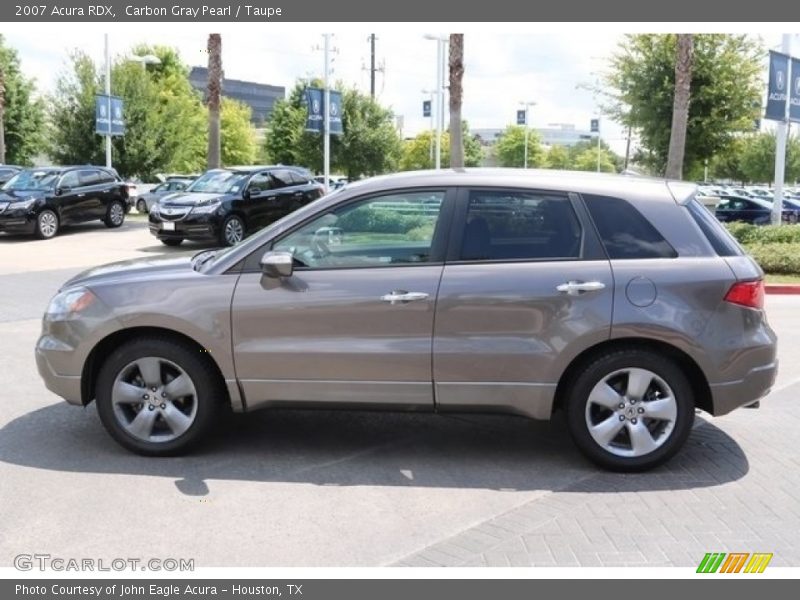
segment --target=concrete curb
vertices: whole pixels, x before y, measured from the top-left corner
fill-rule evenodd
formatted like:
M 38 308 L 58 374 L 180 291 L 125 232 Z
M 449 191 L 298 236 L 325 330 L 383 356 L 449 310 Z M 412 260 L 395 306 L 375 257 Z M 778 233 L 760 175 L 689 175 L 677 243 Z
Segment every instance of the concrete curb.
M 787 295 L 791 295 L 795 294 L 800 295 L 800 284 L 765 284 L 765 294 Z

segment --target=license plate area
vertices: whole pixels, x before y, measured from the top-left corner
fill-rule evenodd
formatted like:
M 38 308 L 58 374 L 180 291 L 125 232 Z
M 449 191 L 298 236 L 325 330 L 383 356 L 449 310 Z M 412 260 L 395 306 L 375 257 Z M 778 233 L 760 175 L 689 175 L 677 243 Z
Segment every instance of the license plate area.
M 162 231 L 175 231 L 175 223 L 173 222 L 162 222 L 161 227 Z

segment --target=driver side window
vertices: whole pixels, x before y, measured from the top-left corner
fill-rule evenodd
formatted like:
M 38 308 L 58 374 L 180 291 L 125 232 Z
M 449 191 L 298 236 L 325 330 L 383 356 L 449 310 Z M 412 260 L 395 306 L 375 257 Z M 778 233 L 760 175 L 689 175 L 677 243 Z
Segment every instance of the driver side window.
M 405 265 L 429 262 L 434 233 L 444 197 L 444 191 L 426 191 L 394 194 L 367 199 L 338 208 L 315 219 L 275 243 L 272 250 L 291 252 L 299 269 L 304 267 L 317 269 L 385 266 L 395 264 Z
M 78 187 L 80 185 L 77 173 L 76 171 L 70 171 L 63 175 L 59 184 L 59 188 L 72 189 Z

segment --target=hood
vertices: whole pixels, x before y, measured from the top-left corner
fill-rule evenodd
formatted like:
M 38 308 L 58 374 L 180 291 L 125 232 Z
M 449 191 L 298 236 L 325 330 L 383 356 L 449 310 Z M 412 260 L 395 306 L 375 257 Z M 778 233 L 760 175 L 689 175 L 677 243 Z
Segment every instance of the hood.
M 160 202 L 161 206 L 194 206 L 198 204 L 211 202 L 211 201 L 225 198 L 229 194 L 191 192 L 177 192 L 161 197 Z
M 34 197 L 43 198 L 48 193 L 43 190 L 27 190 L 23 191 L 19 190 L 15 191 L 4 191 L 0 190 L 0 202 L 13 202 L 25 200 Z
M 188 273 L 193 271 L 191 256 L 182 255 L 177 257 L 144 258 L 122 261 L 91 268 L 78 274 L 64 283 L 61 289 L 76 286 L 89 286 L 113 282 L 120 283 L 142 279 L 164 278 L 169 279 L 181 274 Z

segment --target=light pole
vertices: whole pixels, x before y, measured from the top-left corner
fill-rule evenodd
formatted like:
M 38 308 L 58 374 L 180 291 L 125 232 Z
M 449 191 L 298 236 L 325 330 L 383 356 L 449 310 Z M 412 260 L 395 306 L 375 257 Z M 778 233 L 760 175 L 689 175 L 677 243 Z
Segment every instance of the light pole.
M 434 115 L 433 104 L 434 98 L 436 94 L 435 90 L 422 90 L 422 94 L 428 95 L 430 103 L 429 117 L 430 119 L 430 130 L 431 132 L 429 148 L 429 159 L 432 167 L 434 158 Z
M 126 59 L 132 62 L 137 62 L 141 64 L 144 71 L 148 70 L 147 69 L 147 65 L 152 64 L 161 64 L 162 61 L 156 56 L 152 54 L 142 55 L 143 56 L 136 55 L 128 57 Z
M 536 105 L 536 101 L 520 101 L 520 103 L 524 108 L 525 123 L 524 140 L 524 168 L 527 170 L 528 166 L 529 124 L 529 108 Z
M 787 135 L 787 116 L 784 111 L 784 118 L 777 123 L 776 132 L 776 154 L 774 174 L 774 197 L 772 209 L 771 222 L 774 225 L 780 225 L 782 221 L 783 195 L 783 186 L 785 175 L 785 159 Z M 783 54 L 790 55 L 791 51 L 791 34 L 783 34 L 781 50 Z M 795 77 L 794 73 L 789 78 L 787 73 L 786 81 L 793 82 Z M 791 69 L 791 61 L 789 61 L 789 69 Z M 788 102 L 787 106 L 784 110 L 788 110 Z
M 596 150 L 597 158 L 597 164 L 596 169 L 598 173 L 600 172 L 601 162 L 601 144 L 600 123 L 600 119 L 598 116 L 597 123 L 597 146 Z
M 105 91 L 107 104 L 108 128 L 105 142 L 106 168 L 112 168 L 112 161 L 111 110 L 111 84 L 110 80 L 111 72 L 108 33 L 106 33 L 104 39 L 105 69 Z
M 441 141 L 444 118 L 444 60 L 445 54 L 444 45 L 449 42 L 449 38 L 430 34 L 424 34 L 424 39 L 436 41 L 437 45 L 437 64 L 436 83 L 434 88 L 437 96 L 436 111 L 436 140 L 435 145 L 436 149 L 435 166 L 437 170 L 441 168 Z
M 329 84 L 330 62 L 330 38 L 331 34 L 327 33 L 324 36 L 324 133 L 324 182 L 325 192 L 329 191 L 330 169 L 330 93 Z

